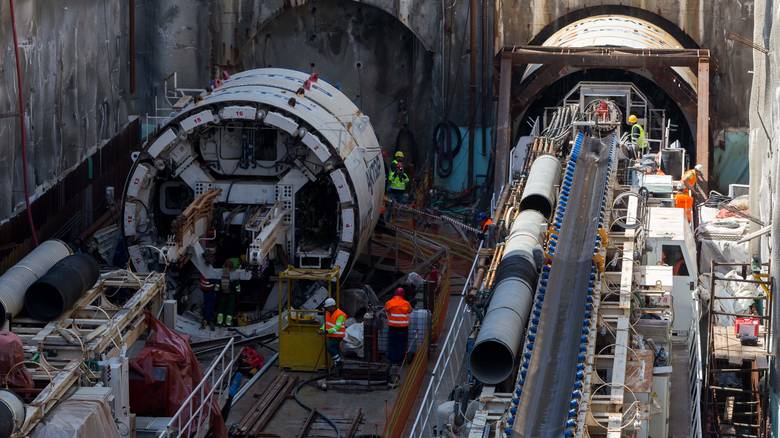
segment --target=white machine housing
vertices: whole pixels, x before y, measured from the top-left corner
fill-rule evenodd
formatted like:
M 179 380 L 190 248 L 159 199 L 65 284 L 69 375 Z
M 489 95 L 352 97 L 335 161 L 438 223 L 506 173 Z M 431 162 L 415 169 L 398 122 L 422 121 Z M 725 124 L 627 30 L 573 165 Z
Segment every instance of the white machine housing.
M 229 224 L 243 226 L 242 234 L 248 236 L 244 253 L 249 264 L 261 266 L 275 257 L 273 249 L 280 244 L 293 265 L 323 268 L 338 266 L 342 276 L 347 273 L 367 241 L 379 217 L 385 186 L 385 172 L 380 148 L 369 119 L 339 90 L 322 80 L 297 71 L 270 68 L 245 71 L 234 75 L 215 90 L 208 92 L 173 116 L 148 142 L 133 166 L 124 194 L 123 229 L 132 263 L 136 270 L 143 272 L 161 264 L 173 264 L 187 258 L 208 278 L 217 277 L 222 270 L 203 261 L 205 242 L 217 237 L 199 227 L 196 237 L 183 246 L 164 225 L 188 206 L 176 204 L 181 193 L 189 194 L 188 202 L 216 188 L 219 193 L 212 203 L 223 210 L 219 218 Z M 301 215 L 333 218 L 334 226 L 319 232 L 317 242 L 307 241 L 306 235 L 314 227 L 302 224 Z M 311 198 L 318 199 L 328 205 L 310 203 Z M 329 197 L 315 196 L 320 191 L 329 193 Z M 242 273 L 232 272 L 231 276 L 245 277 Z M 305 202 L 301 193 L 310 190 Z

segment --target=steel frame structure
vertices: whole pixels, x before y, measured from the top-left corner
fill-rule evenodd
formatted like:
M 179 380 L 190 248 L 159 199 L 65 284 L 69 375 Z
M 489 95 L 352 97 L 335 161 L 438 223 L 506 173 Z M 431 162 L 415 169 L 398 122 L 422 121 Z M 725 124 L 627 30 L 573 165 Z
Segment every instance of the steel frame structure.
M 497 121 L 496 157 L 508 157 L 511 145 L 513 70 L 520 66 L 534 64 L 557 67 L 562 72 L 574 69 L 589 68 L 617 68 L 629 70 L 638 69 L 653 70 L 677 67 L 688 67 L 697 73 L 698 80 L 696 98 L 696 160 L 704 165 L 703 174 L 706 180 L 709 176 L 710 159 L 709 148 L 709 75 L 710 52 L 706 49 L 641 49 L 610 47 L 585 47 L 513 46 L 503 48 L 499 53 L 497 67 L 499 71 Z M 508 159 L 496 159 L 494 177 L 494 188 L 499 191 L 506 180 Z M 528 106 L 536 93 L 527 89 L 519 105 Z M 672 96 L 678 100 L 691 98 L 683 94 L 676 93 Z M 660 85 L 665 91 L 675 89 L 665 83 Z
M 760 391 L 761 381 L 771 372 L 767 361 L 773 354 L 771 350 L 771 340 L 774 335 L 772 330 L 774 281 L 769 274 L 764 281 L 761 274 L 751 273 L 752 265 L 741 263 L 725 263 L 712 261 L 709 285 L 710 294 L 707 321 L 707 354 L 703 403 L 708 434 L 717 434 L 720 421 L 719 410 L 730 411 L 731 425 L 753 429 L 757 437 L 769 436 L 768 426 L 769 416 L 769 397 L 766 391 Z M 716 333 L 716 324 L 715 320 L 717 316 L 738 317 L 753 317 L 759 319 L 762 330 L 758 336 L 762 344 L 752 349 L 749 354 L 727 352 L 729 365 L 722 365 L 722 358 L 717 353 L 724 348 L 717 345 L 716 338 L 723 338 L 722 334 Z M 749 300 L 765 302 L 763 314 L 742 314 L 718 311 L 715 306 L 715 301 Z M 716 296 L 715 285 L 722 282 L 746 283 L 765 290 L 765 295 L 745 296 Z M 750 377 L 751 389 L 741 389 L 719 384 L 718 377 L 724 374 L 743 375 L 747 373 Z M 737 270 L 742 278 L 733 278 L 715 277 L 717 267 Z M 750 398 L 749 402 L 735 401 L 735 396 L 744 395 Z M 750 368 L 745 367 L 746 363 L 750 363 Z M 728 333 L 732 329 L 727 327 Z

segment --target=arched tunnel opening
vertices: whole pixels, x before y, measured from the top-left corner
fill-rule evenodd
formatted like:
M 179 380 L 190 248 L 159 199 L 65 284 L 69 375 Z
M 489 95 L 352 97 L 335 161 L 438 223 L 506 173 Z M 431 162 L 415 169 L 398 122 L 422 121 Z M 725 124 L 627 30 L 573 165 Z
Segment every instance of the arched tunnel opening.
M 669 145 L 677 140 L 686 151 L 691 162 L 695 162 L 696 157 L 695 138 L 695 114 L 686 113 L 681 107 L 679 103 L 654 81 L 636 72 L 618 69 L 594 68 L 574 72 L 557 79 L 535 96 L 528 107 L 517 115 L 513 121 L 516 137 L 530 135 L 532 128 L 533 121 L 537 119 L 543 120 L 545 113 L 545 109 L 559 105 L 570 91 L 582 82 L 601 83 L 631 83 L 646 96 L 653 109 L 665 111 L 666 119 L 672 123 L 669 135 Z
M 631 84 L 646 103 L 646 114 L 637 114 L 641 125 L 668 146 L 679 140 L 679 145 L 686 150 L 689 163 L 696 163 L 696 154 L 698 103 L 697 94 L 698 78 L 694 67 L 684 67 L 661 63 L 654 64 L 622 65 L 620 61 L 606 56 L 588 61 L 571 58 L 570 64 L 550 56 L 544 64 L 529 63 L 514 69 L 512 75 L 511 120 L 513 145 L 521 137 L 532 133 L 534 121 L 539 120 L 543 129 L 546 109 L 560 105 L 567 99 L 572 104 L 571 93 L 576 97 L 579 84 L 599 84 L 603 87 Z M 571 12 L 553 21 L 537 33 L 526 48 L 540 48 L 539 53 L 547 53 L 594 49 L 639 51 L 652 50 L 659 52 L 698 49 L 696 42 L 672 22 L 651 12 L 636 8 L 612 5 L 585 8 Z M 623 106 L 624 130 L 630 129 L 627 120 L 632 111 L 627 98 Z M 579 103 L 583 106 L 590 98 L 584 98 Z
M 241 61 L 244 68 L 286 68 L 307 72 L 315 72 L 342 92 L 370 117 L 381 147 L 387 154 L 401 149 L 407 156 L 407 166 L 412 171 L 424 161 L 426 148 L 416 147 L 430 137 L 434 125 L 433 96 L 433 53 L 412 30 L 392 15 L 378 7 L 349 0 L 319 0 L 315 2 L 302 2 L 300 6 L 287 8 L 261 26 L 251 50 L 244 54 Z

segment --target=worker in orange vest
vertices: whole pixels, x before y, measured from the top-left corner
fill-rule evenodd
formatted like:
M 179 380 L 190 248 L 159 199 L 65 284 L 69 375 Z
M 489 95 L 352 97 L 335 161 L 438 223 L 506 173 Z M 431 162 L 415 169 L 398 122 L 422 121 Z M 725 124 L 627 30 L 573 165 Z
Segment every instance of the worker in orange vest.
M 397 288 L 393 297 L 385 305 L 385 309 L 388 320 L 388 357 L 392 365 L 401 365 L 404 359 L 408 338 L 408 330 L 410 322 L 410 314 L 412 311 L 412 307 L 408 301 L 404 298 L 405 292 L 402 287 Z
M 478 217 L 480 221 L 480 230 L 484 233 L 486 233 L 490 225 L 494 223 L 491 217 L 486 214 L 485 212 L 481 212 Z
M 320 328 L 320 333 L 326 335 L 326 350 L 331 357 L 337 370 L 343 365 L 341 354 L 340 347 L 341 342 L 345 336 L 346 332 L 345 324 L 347 317 L 346 313 L 336 307 L 336 303 L 334 299 L 329 297 L 325 300 L 323 305 L 325 312 L 325 322 Z

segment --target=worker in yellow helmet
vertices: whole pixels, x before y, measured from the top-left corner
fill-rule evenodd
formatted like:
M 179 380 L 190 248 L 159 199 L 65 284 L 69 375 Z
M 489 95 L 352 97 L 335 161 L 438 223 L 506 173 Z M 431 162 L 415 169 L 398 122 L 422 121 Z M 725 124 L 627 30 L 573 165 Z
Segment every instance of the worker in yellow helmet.
M 638 151 L 640 155 L 644 153 L 644 151 L 649 145 L 647 141 L 645 131 L 642 125 L 638 121 L 638 117 L 633 114 L 629 116 L 628 121 L 629 125 L 631 125 L 631 139 L 633 143 Z
M 409 175 L 405 172 L 402 162 L 397 162 L 391 169 L 388 175 L 388 194 L 391 201 L 395 203 L 402 204 L 406 203 L 406 195 L 407 187 L 410 181 Z M 385 221 L 389 222 L 392 216 L 392 205 L 385 211 Z
M 397 168 L 398 163 L 401 163 L 403 165 L 404 160 L 405 156 L 403 152 L 399 150 L 394 153 L 394 158 L 392 161 L 391 169 L 393 169 Z

